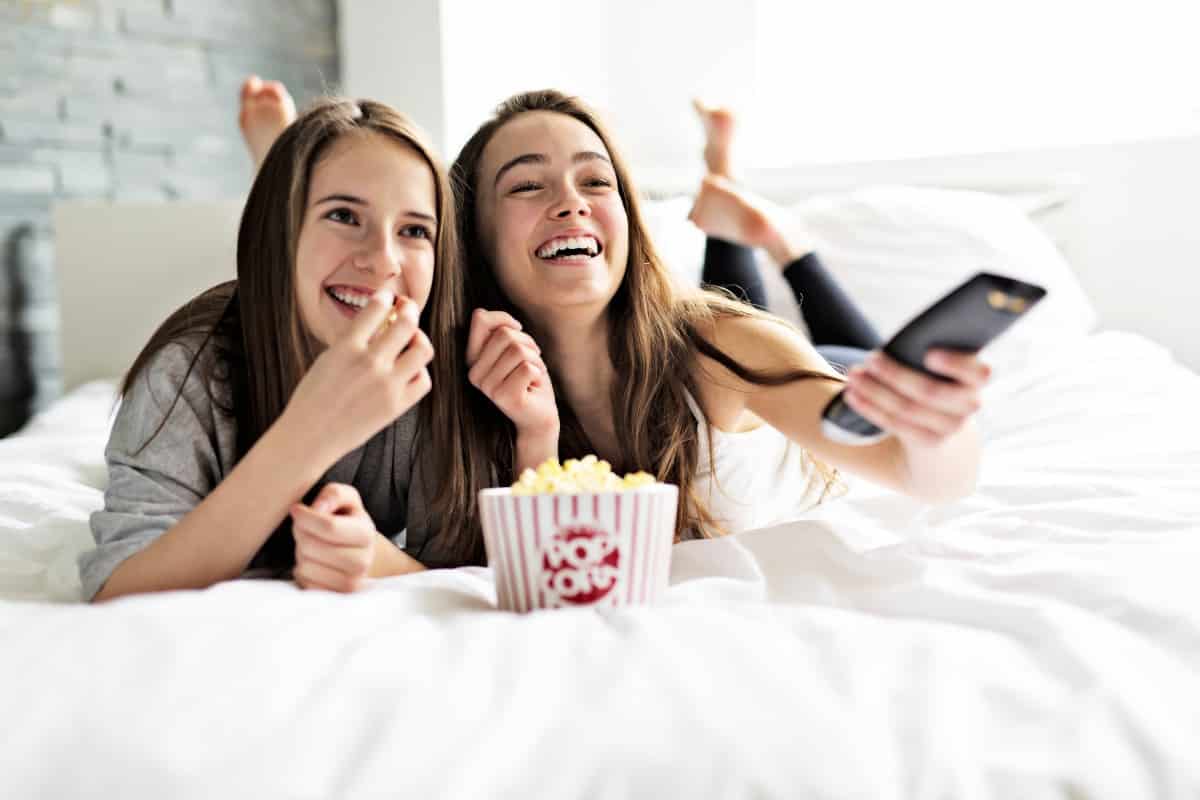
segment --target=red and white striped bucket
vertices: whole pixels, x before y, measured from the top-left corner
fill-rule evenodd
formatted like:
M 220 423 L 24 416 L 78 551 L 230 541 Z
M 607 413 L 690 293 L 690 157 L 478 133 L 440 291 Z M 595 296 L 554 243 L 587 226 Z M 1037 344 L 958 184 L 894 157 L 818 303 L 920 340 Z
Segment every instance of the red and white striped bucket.
M 489 562 L 495 576 L 499 608 L 516 612 L 586 605 L 610 607 L 652 603 L 667 586 L 677 510 L 678 487 L 667 484 L 656 484 L 622 491 L 572 494 L 513 495 L 510 489 L 487 489 L 480 493 L 483 534 Z

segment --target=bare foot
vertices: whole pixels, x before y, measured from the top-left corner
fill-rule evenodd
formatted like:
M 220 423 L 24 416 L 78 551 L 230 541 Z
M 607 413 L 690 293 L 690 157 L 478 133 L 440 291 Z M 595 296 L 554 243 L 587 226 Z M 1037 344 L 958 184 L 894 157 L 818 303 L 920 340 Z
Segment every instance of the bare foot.
M 735 116 L 729 108 L 710 105 L 699 99 L 693 99 L 693 106 L 701 120 L 705 131 L 706 142 L 704 153 L 708 173 L 725 177 L 732 177 L 732 144 L 735 125 Z
M 297 116 L 295 103 L 283 84 L 277 81 L 264 81 L 256 75 L 250 75 L 241 86 L 239 122 L 247 148 L 257 170 L 265 158 L 271 146 L 279 135 Z
M 755 248 L 763 248 L 781 269 L 812 250 L 798 224 L 791 222 L 789 213 L 768 201 L 742 189 L 726 178 L 713 174 L 704 178 L 688 218 L 707 235 Z

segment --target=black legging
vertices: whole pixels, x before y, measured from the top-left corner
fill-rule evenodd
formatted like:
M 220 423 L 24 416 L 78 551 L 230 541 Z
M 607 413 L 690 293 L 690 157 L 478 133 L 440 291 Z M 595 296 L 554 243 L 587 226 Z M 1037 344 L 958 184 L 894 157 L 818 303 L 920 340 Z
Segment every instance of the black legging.
M 783 275 L 797 301 L 815 347 L 831 363 L 845 368 L 861 362 L 867 353 L 882 345 L 882 340 L 874 328 L 825 268 L 816 254 L 811 252 L 786 265 Z M 766 309 L 766 291 L 752 248 L 708 236 L 702 275 L 703 284 L 727 289 L 760 309 Z

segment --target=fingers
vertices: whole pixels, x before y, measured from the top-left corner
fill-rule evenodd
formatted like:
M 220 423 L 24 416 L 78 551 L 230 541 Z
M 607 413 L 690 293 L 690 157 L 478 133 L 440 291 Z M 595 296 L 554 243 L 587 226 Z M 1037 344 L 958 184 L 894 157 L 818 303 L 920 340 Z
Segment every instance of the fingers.
M 336 591 L 353 591 L 360 588 L 369 572 L 374 553 L 375 528 L 369 517 L 361 508 L 361 500 L 354 488 L 341 484 L 330 484 L 323 488 L 314 504 L 326 507 L 333 505 L 352 510 L 341 514 L 318 511 L 300 504 L 294 504 L 290 510 L 295 548 L 296 568 L 293 575 L 303 588 L 320 588 Z
M 935 379 L 907 367 L 879 352 L 875 352 L 868 357 L 863 365 L 867 374 L 902 397 L 920 406 L 925 406 L 947 414 L 960 416 L 972 414 L 979 410 L 978 386 L 956 381 L 946 381 Z M 979 380 L 978 373 L 968 364 L 959 364 L 959 371 L 965 373 L 970 372 L 973 380 Z M 967 357 L 977 365 L 986 367 L 972 357 Z M 986 372 L 981 379 L 986 381 Z
M 316 562 L 328 568 L 354 576 L 368 574 L 371 561 L 372 551 L 365 547 L 332 544 L 302 531 L 297 532 L 294 526 L 293 531 L 296 544 L 296 558 L 297 564 Z
M 347 514 L 360 512 L 365 513 L 360 494 L 355 487 L 341 483 L 328 483 L 321 490 L 311 504 L 311 509 L 319 513 L 334 514 Z
M 501 327 L 507 327 L 519 332 L 523 326 L 509 314 L 499 311 L 489 311 L 481 308 L 475 310 L 472 316 L 467 345 L 466 358 L 468 365 L 473 365 L 478 358 L 486 343 L 495 329 Z
M 968 414 L 948 414 L 909 398 L 887 386 L 859 366 L 852 370 L 845 397 L 848 404 L 864 417 L 886 431 L 932 447 L 960 429 L 968 418 Z
M 544 365 L 537 354 L 524 345 L 512 345 L 507 348 L 492 368 L 482 379 L 478 388 L 487 396 L 491 396 L 496 389 L 502 385 L 514 371 L 523 365 L 530 365 L 530 375 L 535 377 L 541 375 L 544 369 Z
M 373 525 L 366 513 L 336 514 L 316 511 L 300 502 L 293 505 L 289 511 L 292 518 L 294 530 L 334 546 L 364 547 L 373 541 Z
M 418 329 L 420 320 L 420 310 L 417 304 L 407 297 L 400 297 L 392 308 L 396 318 L 391 321 L 391 313 L 385 315 L 373 334 L 369 345 L 371 350 L 376 353 L 387 362 L 394 361 L 405 348 L 409 346 L 414 334 Z
M 347 334 L 347 339 L 355 345 L 364 349 L 375 335 L 381 325 L 391 312 L 395 303 L 396 295 L 389 289 L 380 289 L 371 296 L 366 305 L 355 317 Z
M 536 359 L 540 360 L 541 349 L 528 334 L 508 326 L 494 328 L 474 359 L 469 361 L 468 377 L 475 386 L 490 372 L 508 349 L 515 346 L 519 347 Z
M 293 572 L 293 579 L 303 589 L 319 589 L 344 593 L 351 593 L 357 591 L 366 585 L 367 579 L 365 575 L 352 575 L 345 573 L 319 562 L 311 560 L 299 561 Z
M 531 362 L 541 369 L 545 369 L 540 349 L 531 337 L 524 333 L 505 327 L 495 331 L 468 372 L 468 380 L 487 395 L 500 384 L 517 365 L 524 361 Z
M 942 439 L 943 435 L 915 423 L 910 417 L 887 410 L 871 396 L 855 386 L 849 386 L 845 391 L 844 397 L 848 405 L 866 419 L 883 430 L 927 446 L 934 446 Z
M 933 349 L 928 352 L 925 359 L 926 368 L 964 384 L 979 389 L 983 388 L 991 377 L 991 368 L 974 354 L 942 349 Z
M 406 389 L 419 388 L 423 384 L 426 391 L 430 385 L 430 379 L 426 367 L 431 361 L 434 355 L 434 349 L 424 332 L 418 330 L 411 338 L 408 347 L 395 361 L 395 372 L 402 377 L 408 377 L 404 385 Z
M 494 397 L 497 404 L 502 407 L 508 407 L 513 403 L 519 404 L 544 375 L 540 370 L 528 361 L 523 361 L 510 371 L 489 397 Z

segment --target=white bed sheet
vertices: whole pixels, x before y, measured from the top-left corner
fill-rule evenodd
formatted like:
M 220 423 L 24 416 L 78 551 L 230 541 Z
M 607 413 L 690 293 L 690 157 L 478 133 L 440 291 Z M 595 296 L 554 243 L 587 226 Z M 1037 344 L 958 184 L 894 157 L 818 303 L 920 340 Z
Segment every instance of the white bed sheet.
M 85 518 L 101 500 L 103 444 L 112 386 L 95 383 L 75 393 L 17 437 L 0 442 L 0 594 L 0 714 L 7 731 L 0 753 L 0 795 L 7 797 L 635 797 L 1194 798 L 1200 794 L 1200 429 L 1200 377 L 1174 364 L 1162 348 L 1137 336 L 1109 333 L 1081 337 L 996 380 L 982 422 L 988 442 L 979 492 L 936 512 L 861 484 L 820 519 L 675 548 L 671 587 L 659 608 L 556 611 L 522 617 L 496 612 L 489 571 L 465 568 L 381 581 L 355 597 L 301 592 L 289 584 L 249 581 L 92 607 L 51 601 L 78 597 L 73 555 L 90 543 Z

